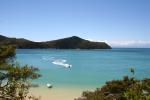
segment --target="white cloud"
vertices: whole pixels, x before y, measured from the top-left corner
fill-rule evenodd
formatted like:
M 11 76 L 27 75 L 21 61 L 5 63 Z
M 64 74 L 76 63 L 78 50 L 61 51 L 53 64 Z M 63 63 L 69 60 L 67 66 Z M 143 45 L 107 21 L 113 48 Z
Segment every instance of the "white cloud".
M 127 41 L 105 41 L 113 47 L 130 47 L 141 48 L 150 47 L 150 41 L 136 40 L 131 40 Z
M 104 40 L 98 40 L 86 39 L 88 40 L 98 42 L 105 42 L 112 46 L 113 47 L 121 47 L 128 48 L 126 47 L 133 48 L 150 48 L 150 41 L 140 40 L 118 40 L 114 41 Z

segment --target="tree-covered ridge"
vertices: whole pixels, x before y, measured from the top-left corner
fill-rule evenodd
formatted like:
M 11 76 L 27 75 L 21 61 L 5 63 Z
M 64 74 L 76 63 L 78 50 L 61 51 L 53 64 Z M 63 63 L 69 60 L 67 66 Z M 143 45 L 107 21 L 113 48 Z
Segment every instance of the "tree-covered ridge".
M 6 45 L 8 44 L 15 45 L 19 48 L 47 48 L 62 49 L 109 49 L 111 48 L 107 43 L 103 42 L 93 42 L 86 40 L 83 39 L 76 36 L 69 37 L 67 38 L 50 41 L 42 42 L 35 42 L 24 39 L 10 38 L 3 36 L 0 35 L 0 45 Z
M 6 45 L 8 46 L 0 46 L 0 100 L 26 100 L 24 99 L 28 97 L 27 96 L 29 88 L 31 85 L 29 81 L 33 79 L 39 78 L 41 76 L 37 73 L 38 69 L 37 68 L 30 66 L 27 65 L 21 66 L 18 64 L 14 62 L 15 52 L 16 47 L 14 46 Z M 31 96 L 30 98 L 32 98 Z

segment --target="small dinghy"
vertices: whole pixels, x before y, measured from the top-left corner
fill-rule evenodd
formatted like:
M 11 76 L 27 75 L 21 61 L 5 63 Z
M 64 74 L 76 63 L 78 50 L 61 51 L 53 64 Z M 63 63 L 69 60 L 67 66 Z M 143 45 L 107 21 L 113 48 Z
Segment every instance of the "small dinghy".
M 53 87 L 52 84 L 47 83 L 46 85 L 48 88 L 52 88 Z

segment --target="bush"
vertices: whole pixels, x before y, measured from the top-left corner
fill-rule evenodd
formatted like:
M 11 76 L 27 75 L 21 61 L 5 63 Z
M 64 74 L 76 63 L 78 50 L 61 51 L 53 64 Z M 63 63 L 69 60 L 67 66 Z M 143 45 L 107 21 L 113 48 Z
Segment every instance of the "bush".
M 127 76 L 125 77 L 121 80 L 114 80 L 107 82 L 106 83 L 103 87 L 97 89 L 93 92 L 85 91 L 82 93 L 82 97 L 75 99 L 76 100 L 150 100 L 150 79 L 148 79 L 138 80 L 133 77 L 130 78 Z M 132 71 L 133 73 L 133 70 Z
M 26 65 L 24 66 L 20 66 L 20 65 L 13 62 L 13 60 L 15 56 L 15 46 L 13 46 L 7 45 L 9 46 L 4 46 L 0 47 L 0 99 L 5 100 L 23 100 L 28 97 L 27 96 L 30 85 L 29 80 L 34 79 L 36 79 L 40 77 L 41 76 L 37 73 L 38 69 L 34 67 Z

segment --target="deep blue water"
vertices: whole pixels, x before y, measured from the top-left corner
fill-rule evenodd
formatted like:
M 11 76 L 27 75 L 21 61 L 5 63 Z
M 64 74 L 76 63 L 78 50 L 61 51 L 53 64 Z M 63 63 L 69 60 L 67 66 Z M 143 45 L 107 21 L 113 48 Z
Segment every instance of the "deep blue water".
M 42 77 L 35 81 L 36 83 L 45 85 L 47 83 L 51 83 L 56 85 L 54 86 L 76 86 L 85 87 L 83 86 L 92 87 L 97 87 L 103 85 L 106 81 L 114 79 L 119 79 L 126 75 L 131 75 L 130 71 L 129 73 L 129 68 L 135 68 L 135 76 L 140 79 L 143 78 L 150 77 L 150 49 L 122 49 L 100 50 L 67 50 L 45 49 L 18 49 L 17 52 L 17 61 L 22 64 L 25 64 L 32 65 L 39 68 L 42 75 Z M 69 66 L 69 65 L 73 65 L 72 66 L 71 68 L 65 68 Z

